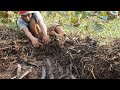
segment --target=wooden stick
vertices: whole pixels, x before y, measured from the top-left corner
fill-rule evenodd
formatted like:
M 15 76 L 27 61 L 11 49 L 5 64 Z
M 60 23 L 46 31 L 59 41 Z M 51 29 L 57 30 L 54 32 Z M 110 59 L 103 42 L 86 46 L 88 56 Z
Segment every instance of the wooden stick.
M 45 79 L 46 75 L 46 70 L 45 66 L 42 66 L 42 75 L 41 79 Z
M 32 62 L 25 62 L 25 63 L 36 67 L 39 68 L 39 66 Z
M 61 76 L 63 73 L 63 69 L 58 63 L 58 68 Z
M 17 77 L 17 75 L 11 78 L 12 79 L 16 79 Z
M 17 75 L 11 78 L 11 79 L 15 79 L 19 78 L 21 70 L 21 65 L 19 63 L 17 66 Z
M 49 59 L 47 59 L 47 63 L 49 67 L 49 71 L 48 74 L 49 72 L 49 77 L 50 79 L 54 79 L 54 77 L 52 67 Z
M 18 67 L 17 70 L 17 78 L 19 78 L 21 70 L 21 65 L 19 64 L 16 66 Z
M 69 69 L 67 67 L 66 72 L 66 73 L 60 76 L 59 79 L 61 79 L 67 77 L 69 74 Z
M 76 66 L 74 64 L 74 68 L 80 80 L 80 75 L 78 71 Z
M 75 76 L 71 75 L 70 74 L 71 79 L 76 79 Z
M 11 48 L 12 47 L 6 47 L 4 48 L 0 48 L 0 51 Z
M 66 73 L 62 75 L 58 78 L 61 79 L 68 76 L 68 73 Z
M 26 43 L 30 41 L 27 40 L 16 40 L 17 43 Z
M 23 78 L 31 72 L 32 72 L 32 67 L 22 75 L 19 79 L 22 79 Z

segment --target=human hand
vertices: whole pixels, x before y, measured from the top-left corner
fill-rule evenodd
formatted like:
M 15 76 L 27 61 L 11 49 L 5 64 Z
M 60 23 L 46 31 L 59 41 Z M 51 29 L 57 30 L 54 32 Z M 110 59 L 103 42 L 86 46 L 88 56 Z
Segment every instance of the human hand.
M 50 40 L 48 35 L 44 35 L 43 38 L 43 42 L 46 44 L 48 44 Z
M 40 47 L 38 46 L 43 45 L 39 42 L 38 38 L 33 38 L 31 41 L 33 46 L 36 47 Z

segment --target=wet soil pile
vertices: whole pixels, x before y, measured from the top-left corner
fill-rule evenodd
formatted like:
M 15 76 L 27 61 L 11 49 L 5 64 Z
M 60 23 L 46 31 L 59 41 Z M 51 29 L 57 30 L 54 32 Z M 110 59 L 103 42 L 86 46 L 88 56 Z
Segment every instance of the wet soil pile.
M 10 28 L 6 27 L 0 27 L 0 79 L 119 79 L 120 77 L 120 40 L 118 39 L 113 42 L 112 46 L 102 45 L 98 45 L 97 41 L 90 39 L 92 38 L 87 37 L 84 39 L 82 39 L 78 36 L 73 36 L 63 37 L 51 36 L 51 41 L 49 45 L 42 45 L 38 48 L 34 48 L 31 44 L 30 42 L 24 34 L 18 30 L 14 30 Z

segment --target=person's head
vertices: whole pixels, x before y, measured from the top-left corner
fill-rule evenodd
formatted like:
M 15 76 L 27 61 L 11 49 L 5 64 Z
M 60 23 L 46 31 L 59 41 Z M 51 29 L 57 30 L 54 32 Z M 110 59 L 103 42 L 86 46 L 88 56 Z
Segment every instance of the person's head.
M 27 22 L 29 22 L 32 16 L 33 11 L 19 11 L 19 13 L 23 19 Z

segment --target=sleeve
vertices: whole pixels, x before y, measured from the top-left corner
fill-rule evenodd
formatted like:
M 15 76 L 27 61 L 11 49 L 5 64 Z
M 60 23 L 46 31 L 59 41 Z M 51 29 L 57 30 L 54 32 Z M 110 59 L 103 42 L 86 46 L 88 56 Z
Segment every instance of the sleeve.
M 38 22 L 39 21 L 43 22 L 43 18 L 40 12 L 39 11 L 35 11 L 35 13 L 34 14 L 37 21 Z
M 17 20 L 17 24 L 21 31 L 25 26 L 26 28 L 26 25 L 24 24 L 25 23 L 19 20 Z

